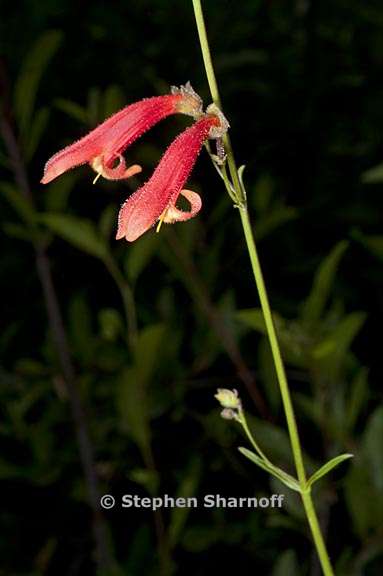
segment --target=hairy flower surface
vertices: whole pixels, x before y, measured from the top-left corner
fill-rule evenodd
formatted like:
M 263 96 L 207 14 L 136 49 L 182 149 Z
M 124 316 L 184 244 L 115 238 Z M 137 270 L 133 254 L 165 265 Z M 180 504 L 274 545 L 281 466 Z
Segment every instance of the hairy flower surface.
M 50 158 L 46 164 L 41 182 L 46 184 L 70 169 L 88 162 L 98 174 L 108 179 L 120 179 L 127 178 L 141 171 L 141 167 L 137 164 L 127 168 L 122 152 L 134 141 L 159 121 L 172 114 L 181 113 L 198 116 L 202 108 L 201 100 L 188 83 L 180 88 L 173 88 L 172 94 L 144 99 L 126 107 L 109 118 L 81 139 L 63 149 Z
M 182 189 L 195 163 L 204 142 L 220 124 L 220 120 L 217 115 L 205 114 L 198 120 L 177 137 L 167 149 L 151 178 L 124 203 L 119 213 L 117 239 L 124 238 L 128 241 L 134 241 L 158 221 L 169 223 L 187 220 L 196 215 L 202 206 L 202 201 L 197 193 Z M 176 207 L 176 202 L 181 194 L 190 204 L 190 211 L 184 211 Z

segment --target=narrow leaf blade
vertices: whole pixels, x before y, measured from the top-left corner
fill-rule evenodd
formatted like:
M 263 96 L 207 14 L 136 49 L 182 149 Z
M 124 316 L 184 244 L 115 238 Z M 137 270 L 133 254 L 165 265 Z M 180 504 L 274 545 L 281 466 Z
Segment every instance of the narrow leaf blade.
M 302 318 L 306 323 L 311 324 L 319 320 L 322 314 L 329 296 L 334 279 L 341 259 L 348 246 L 347 241 L 342 241 L 336 245 L 334 249 L 329 254 L 320 265 L 318 270 L 315 276 L 311 291 L 307 299 L 304 304 L 302 312 Z
M 107 246 L 104 240 L 98 232 L 96 226 L 89 220 L 65 214 L 45 213 L 40 218 L 43 223 L 52 231 L 65 240 L 77 248 L 94 256 L 103 260 L 107 257 Z
M 307 486 L 310 487 L 318 480 L 322 477 L 327 474 L 333 469 L 337 466 L 344 461 L 353 457 L 353 454 L 347 453 L 338 456 L 332 459 L 325 464 L 314 473 L 307 482 Z
M 32 48 L 23 63 L 15 88 L 15 111 L 20 130 L 23 134 L 27 133 L 34 108 L 36 96 L 42 75 L 60 45 L 63 36 L 61 32 L 56 30 L 50 30 L 41 36 Z
M 302 492 L 301 491 L 299 484 L 294 478 L 279 468 L 270 463 L 267 462 L 261 458 L 253 452 L 243 447 L 239 447 L 238 450 L 246 457 L 258 466 L 271 474 L 291 489 L 298 492 Z

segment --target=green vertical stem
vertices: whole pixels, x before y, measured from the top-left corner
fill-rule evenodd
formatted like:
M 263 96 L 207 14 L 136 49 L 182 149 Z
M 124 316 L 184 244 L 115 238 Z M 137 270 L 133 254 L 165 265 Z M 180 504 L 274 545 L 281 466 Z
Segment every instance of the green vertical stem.
M 306 485 L 306 477 L 298 432 L 293 408 L 284 366 L 276 333 L 266 289 L 253 235 L 247 209 L 240 208 L 240 215 L 246 241 L 250 259 L 262 309 L 267 332 L 271 348 L 286 417 L 295 464 L 299 481 L 302 487 Z
M 200 0 L 192 0 L 201 49 L 206 73 L 211 94 L 213 101 L 220 109 L 222 108 L 220 95 L 216 79 L 209 46 L 202 8 Z M 241 200 L 245 200 L 243 196 L 242 188 L 239 179 L 232 147 L 229 135 L 226 133 L 223 137 L 224 146 L 227 153 L 227 161 L 235 189 L 239 192 Z
M 296 421 L 287 379 L 269 302 L 247 208 L 246 201 L 246 195 L 240 181 L 229 136 L 225 135 L 224 142 L 227 155 L 227 163 L 235 192 L 244 234 L 262 310 L 281 394 L 295 465 L 300 486 L 302 491 L 301 495 L 305 511 L 323 572 L 325 576 L 333 576 L 334 574 L 322 534 L 310 491 L 307 487 L 306 474 L 304 466 L 302 451 Z M 199 37 L 207 78 L 214 103 L 221 108 L 221 101 L 212 61 L 201 4 L 201 0 L 192 0 Z
M 321 530 L 310 492 L 306 486 L 306 476 L 297 426 L 289 388 L 284 366 L 276 333 L 266 289 L 247 210 L 246 208 L 240 208 L 240 215 L 260 301 L 278 380 L 294 459 L 298 478 L 302 491 L 301 495 L 307 518 L 323 571 L 326 576 L 333 576 L 333 571 L 323 538 Z

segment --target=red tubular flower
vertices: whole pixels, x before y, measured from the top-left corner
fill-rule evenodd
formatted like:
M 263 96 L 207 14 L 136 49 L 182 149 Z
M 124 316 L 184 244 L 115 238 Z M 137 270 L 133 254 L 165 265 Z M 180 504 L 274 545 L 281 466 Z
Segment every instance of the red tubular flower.
M 127 168 L 122 153 L 129 145 L 155 124 L 169 115 L 180 112 L 194 116 L 199 114 L 202 107 L 201 100 L 188 83 L 180 88 L 172 88 L 172 94 L 144 99 L 126 107 L 109 118 L 84 137 L 63 149 L 50 158 L 46 164 L 41 182 L 45 185 L 66 171 L 82 164 L 89 163 L 96 172 L 108 179 L 118 179 L 127 178 L 141 171 L 140 165 L 134 165 Z
M 217 130 L 220 130 L 222 120 L 216 114 L 206 114 L 198 120 L 175 139 L 166 151 L 149 181 L 129 197 L 120 210 L 118 221 L 117 239 L 126 238 L 127 241 L 134 241 L 158 221 L 170 223 L 189 219 L 196 215 L 201 207 L 202 203 L 198 194 L 189 190 L 182 189 L 195 163 L 204 141 L 210 136 L 215 137 Z M 190 204 L 190 211 L 186 212 L 176 207 L 176 203 L 180 194 L 186 198 Z

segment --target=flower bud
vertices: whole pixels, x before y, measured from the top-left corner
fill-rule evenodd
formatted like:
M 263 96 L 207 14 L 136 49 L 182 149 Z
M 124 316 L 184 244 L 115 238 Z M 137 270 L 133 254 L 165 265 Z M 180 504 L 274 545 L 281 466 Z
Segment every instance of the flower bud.
M 227 420 L 237 419 L 238 417 L 237 412 L 229 408 L 226 408 L 221 411 L 221 417 Z
M 215 397 L 223 408 L 233 410 L 241 410 L 241 402 L 237 390 L 233 389 L 234 390 L 224 389 L 218 389 Z

